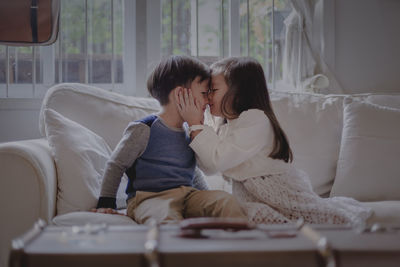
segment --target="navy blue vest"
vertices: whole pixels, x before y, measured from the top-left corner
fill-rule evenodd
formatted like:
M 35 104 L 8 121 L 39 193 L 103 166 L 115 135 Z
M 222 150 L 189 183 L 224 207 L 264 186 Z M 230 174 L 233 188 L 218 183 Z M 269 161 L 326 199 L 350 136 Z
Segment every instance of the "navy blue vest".
M 189 147 L 190 139 L 185 131 L 178 131 L 170 128 L 163 123 L 161 119 L 154 115 L 152 115 L 138 121 L 139 122 L 146 124 L 150 127 L 150 135 L 146 149 L 143 153 L 126 172 L 129 178 L 128 185 L 126 191 L 128 195 L 128 199 L 135 196 L 136 191 L 158 192 L 182 186 L 193 186 L 194 171 L 196 164 L 195 156 L 193 150 Z

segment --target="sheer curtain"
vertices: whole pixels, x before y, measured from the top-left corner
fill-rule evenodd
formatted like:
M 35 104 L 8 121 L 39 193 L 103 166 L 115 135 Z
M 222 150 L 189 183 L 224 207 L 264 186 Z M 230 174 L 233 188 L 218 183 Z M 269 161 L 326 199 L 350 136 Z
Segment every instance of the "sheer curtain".
M 283 82 L 289 85 L 299 91 L 308 91 L 320 93 L 340 93 L 344 91 L 324 60 L 321 50 L 324 41 L 322 27 L 323 11 L 322 6 L 324 0 L 290 0 L 292 7 L 292 11 L 288 17 L 284 21 L 286 28 L 284 53 L 283 58 Z

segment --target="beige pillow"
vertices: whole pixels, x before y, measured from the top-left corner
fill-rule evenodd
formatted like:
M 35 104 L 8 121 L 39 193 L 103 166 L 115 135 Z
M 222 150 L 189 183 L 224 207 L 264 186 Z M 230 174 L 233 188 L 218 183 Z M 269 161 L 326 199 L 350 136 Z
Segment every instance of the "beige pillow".
M 101 185 L 101 180 L 105 165 L 111 153 L 111 150 L 103 138 L 79 124 L 62 116 L 62 115 L 51 109 L 46 109 L 44 112 L 44 118 L 46 135 L 53 154 L 56 165 L 57 173 L 57 214 L 59 215 L 74 211 L 86 211 L 92 208 L 96 207 Z M 117 195 L 117 205 L 122 208 L 125 203 L 126 196 L 124 192 L 128 179 L 124 176 Z

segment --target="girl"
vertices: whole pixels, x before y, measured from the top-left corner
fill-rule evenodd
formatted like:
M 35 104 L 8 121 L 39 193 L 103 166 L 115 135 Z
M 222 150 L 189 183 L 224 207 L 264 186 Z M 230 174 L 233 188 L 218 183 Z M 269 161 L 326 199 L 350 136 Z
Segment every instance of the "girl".
M 176 95 L 179 111 L 189 126 L 192 141 L 190 145 L 197 155 L 199 166 L 207 173 L 222 172 L 224 178 L 232 181 L 232 192 L 247 210 L 249 220 L 255 223 L 286 223 L 302 218 L 306 223 L 327 224 L 349 224 L 353 225 L 364 224 L 366 220 L 371 214 L 371 210 L 362 206 L 356 201 L 350 198 L 338 197 L 327 199 L 320 198 L 312 189 L 311 184 L 306 174 L 291 165 L 292 153 L 288 140 L 277 119 L 272 109 L 263 69 L 255 59 L 239 57 L 233 57 L 221 60 L 211 65 L 212 77 L 212 82 L 209 94 L 209 103 L 211 114 L 223 118 L 225 123 L 219 126 L 217 133 L 210 127 L 203 124 L 203 112 L 200 106 L 193 97 L 190 90 L 182 89 Z

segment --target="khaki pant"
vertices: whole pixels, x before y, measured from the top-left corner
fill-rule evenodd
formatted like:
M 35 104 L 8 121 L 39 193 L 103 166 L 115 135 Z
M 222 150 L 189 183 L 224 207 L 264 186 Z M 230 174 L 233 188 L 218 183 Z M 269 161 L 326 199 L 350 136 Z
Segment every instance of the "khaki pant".
M 159 223 L 173 223 L 187 218 L 196 217 L 221 217 L 240 218 L 247 219 L 240 205 L 232 195 L 224 191 L 215 190 L 205 191 L 201 191 L 191 187 L 181 186 L 181 187 L 159 192 L 151 192 L 137 191 L 136 196 L 128 201 L 127 211 L 127 215 L 135 220 L 138 224 L 145 224 L 148 219 L 153 218 Z

